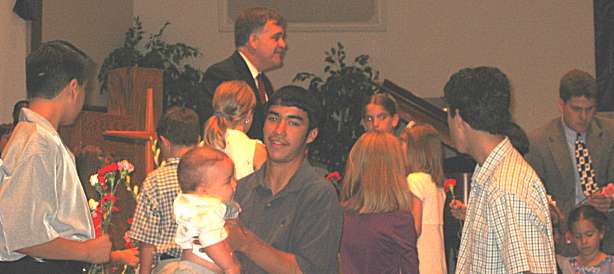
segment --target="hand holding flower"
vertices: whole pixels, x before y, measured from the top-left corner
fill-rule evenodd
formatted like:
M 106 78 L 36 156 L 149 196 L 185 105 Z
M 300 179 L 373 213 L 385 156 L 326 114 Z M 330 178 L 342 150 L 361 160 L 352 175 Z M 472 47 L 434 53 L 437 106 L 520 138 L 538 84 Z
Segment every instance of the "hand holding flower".
M 467 207 L 466 206 L 462 201 L 458 200 L 452 200 L 449 205 L 451 209 L 451 214 L 456 218 L 460 220 L 464 220 L 466 215 L 466 211 Z

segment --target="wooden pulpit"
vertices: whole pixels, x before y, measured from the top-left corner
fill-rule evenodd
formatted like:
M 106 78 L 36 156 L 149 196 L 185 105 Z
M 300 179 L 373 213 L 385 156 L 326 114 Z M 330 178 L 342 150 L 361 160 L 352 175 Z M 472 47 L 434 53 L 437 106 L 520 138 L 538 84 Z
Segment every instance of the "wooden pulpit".
M 147 173 L 154 165 L 148 154 L 152 151 L 145 138 L 133 138 L 129 135 L 119 134 L 127 131 L 135 133 L 140 136 L 146 134 L 152 135 L 155 131 L 155 125 L 162 113 L 163 105 L 163 74 L 161 70 L 146 68 L 121 68 L 113 70 L 109 73 L 107 83 L 109 95 L 106 109 L 94 110 L 86 107 L 72 126 L 60 128 L 60 134 L 65 144 L 76 154 L 86 145 L 92 145 L 100 147 L 103 151 L 112 155 L 114 159 L 126 159 L 134 164 L 135 170 L 132 177 L 132 181 L 140 186 Z M 120 212 L 113 219 L 113 226 L 111 235 L 116 248 L 123 246 L 123 234 L 127 227 L 126 220 L 133 215 L 135 204 L 124 188 L 118 188 L 118 205 Z M 149 105 L 147 101 L 148 88 L 151 94 Z

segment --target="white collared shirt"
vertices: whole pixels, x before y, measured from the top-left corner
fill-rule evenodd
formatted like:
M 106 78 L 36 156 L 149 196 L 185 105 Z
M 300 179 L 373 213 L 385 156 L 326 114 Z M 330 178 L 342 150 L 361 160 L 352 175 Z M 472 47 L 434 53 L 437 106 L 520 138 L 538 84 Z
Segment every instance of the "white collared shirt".
M 251 75 L 257 85 L 258 83 L 257 78 L 260 73 L 258 70 L 244 54 L 239 50 L 238 52 L 247 65 Z
M 13 261 L 26 256 L 15 251 L 23 248 L 45 243 L 59 237 L 67 239 L 82 241 L 95 238 L 94 228 L 84 192 L 76 170 L 74 157 L 62 142 L 55 128 L 43 117 L 29 108 L 21 109 L 20 119 L 5 150 L 3 172 L 6 176 L 0 184 L 0 261 Z

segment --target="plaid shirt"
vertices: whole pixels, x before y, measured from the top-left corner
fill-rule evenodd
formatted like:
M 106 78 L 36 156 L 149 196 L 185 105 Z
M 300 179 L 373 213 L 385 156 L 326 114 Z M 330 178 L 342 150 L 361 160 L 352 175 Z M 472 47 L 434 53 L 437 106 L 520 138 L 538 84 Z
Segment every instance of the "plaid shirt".
M 167 254 L 176 257 L 180 257 L 182 251 L 175 242 L 175 235 L 177 227 L 174 215 L 173 206 L 174 200 L 180 192 L 180 188 L 177 175 L 177 169 L 180 158 L 170 158 L 159 168 L 150 173 L 144 181 L 142 189 L 138 196 L 138 199 L 132 226 L 129 234 L 131 238 L 137 241 L 155 245 L 156 249 L 156 258 L 163 254 Z
M 477 164 L 472 180 L 465 225 L 464 226 L 456 273 L 518 273 L 522 272 L 543 273 L 556 273 L 556 265 L 553 238 L 546 193 L 541 181 L 534 171 L 512 146 L 508 138 L 506 138 L 495 147 L 481 166 Z

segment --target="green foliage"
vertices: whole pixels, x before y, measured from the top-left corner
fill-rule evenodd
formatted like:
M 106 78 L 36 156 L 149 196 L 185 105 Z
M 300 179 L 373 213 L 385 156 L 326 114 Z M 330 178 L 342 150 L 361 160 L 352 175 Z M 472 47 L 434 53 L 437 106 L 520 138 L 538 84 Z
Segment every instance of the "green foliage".
M 352 146 L 365 130 L 361 127 L 362 107 L 371 95 L 378 89 L 374 81 L 378 80 L 379 72 L 374 70 L 368 63 L 369 56 L 364 54 L 356 57 L 351 65 L 346 64 L 346 51 L 341 43 L 337 43 L 337 48 L 331 48 L 325 55 L 325 63 L 324 70 L 325 76 L 321 77 L 309 72 L 298 73 L 293 81 L 304 82 L 309 80 L 309 89 L 316 91 L 320 96 L 324 109 L 322 125 L 319 129 L 318 137 L 310 149 L 310 157 L 315 160 L 327 166 L 329 170 L 343 171 L 348 154 Z
M 204 72 L 187 64 L 181 65 L 185 60 L 197 57 L 201 55 L 200 50 L 194 47 L 181 43 L 169 43 L 162 40 L 163 33 L 170 24 L 166 22 L 157 33 L 149 35 L 143 46 L 141 44 L 146 33 L 143 29 L 139 17 L 135 17 L 133 24 L 125 34 L 125 40 L 122 47 L 114 49 L 104 61 L 98 75 L 98 79 L 101 84 L 101 93 L 106 91 L 107 85 L 107 76 L 109 71 L 116 68 L 127 67 L 132 67 L 155 68 L 162 70 L 164 74 L 164 88 L 165 98 L 164 103 L 166 107 L 176 105 L 185 106 L 197 109 L 197 103 L 193 98 L 199 98 L 199 92 L 204 90 L 203 77 Z

